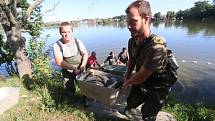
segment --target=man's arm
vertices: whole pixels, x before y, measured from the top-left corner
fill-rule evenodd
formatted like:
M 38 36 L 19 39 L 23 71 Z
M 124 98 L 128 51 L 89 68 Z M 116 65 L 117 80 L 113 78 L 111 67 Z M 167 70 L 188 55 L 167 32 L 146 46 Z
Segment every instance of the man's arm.
M 130 78 L 135 66 L 134 59 L 129 59 L 128 61 L 127 70 L 125 74 L 125 78 L 126 80 L 130 79 Z
M 126 52 L 127 56 L 128 60 L 129 60 L 129 55 L 127 51 Z
M 145 63 L 144 61 L 144 63 L 141 67 L 139 71 L 133 76 L 124 83 L 124 86 L 127 87 L 129 85 L 135 85 L 143 83 L 146 79 L 147 80 L 152 73 L 157 70 L 162 69 L 164 61 L 165 61 L 166 53 L 165 47 L 162 45 L 154 45 L 154 47 L 153 45 L 148 53 L 146 53 Z
M 80 64 L 80 69 L 82 69 L 86 66 L 88 58 L 88 53 L 85 46 L 82 41 L 78 40 L 78 45 L 80 49 L 81 53 L 83 57 L 82 60 L 83 58 L 81 65 Z
M 97 61 L 97 58 L 96 61 L 96 65 L 99 67 L 101 67 L 100 63 Z
M 88 53 L 86 49 L 86 48 L 82 50 L 82 54 L 83 58 L 80 68 L 83 68 L 87 63 L 88 57 Z
M 117 57 L 116 60 L 117 63 L 119 64 L 123 63 L 120 61 L 121 56 L 121 52 L 120 52 Z
M 117 59 L 120 59 L 121 53 L 122 52 L 120 52 L 117 57 Z
M 123 85 L 125 88 L 129 86 L 130 85 L 135 85 L 143 83 L 152 73 L 152 71 L 143 67 L 141 67 L 141 69 L 129 79 L 125 81 L 125 83 Z
M 105 63 L 110 60 L 110 56 L 108 56 L 104 62 Z

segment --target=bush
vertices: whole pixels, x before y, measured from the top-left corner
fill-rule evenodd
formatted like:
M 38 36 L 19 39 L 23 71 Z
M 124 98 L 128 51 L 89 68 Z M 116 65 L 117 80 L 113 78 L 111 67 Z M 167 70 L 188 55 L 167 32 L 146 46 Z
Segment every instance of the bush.
M 162 110 L 172 113 L 175 117 L 177 121 L 215 121 L 215 111 L 214 109 L 205 107 L 203 104 L 195 104 L 191 105 L 174 102 L 173 104 L 173 101 L 169 101 L 171 102 L 169 103 L 168 104 L 164 106 Z

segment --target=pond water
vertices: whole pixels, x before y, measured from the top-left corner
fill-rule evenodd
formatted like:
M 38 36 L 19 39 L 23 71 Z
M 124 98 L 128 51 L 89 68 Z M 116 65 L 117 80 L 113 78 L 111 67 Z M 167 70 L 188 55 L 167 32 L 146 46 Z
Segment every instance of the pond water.
M 212 22 L 208 22 L 191 21 L 187 22 L 180 22 L 158 23 L 152 23 L 151 28 L 152 33 L 157 34 L 166 38 L 168 47 L 172 49 L 174 53 L 179 64 L 179 81 L 177 82 L 172 90 L 172 94 L 180 101 L 187 103 L 192 103 L 201 102 L 210 105 L 215 105 L 215 56 L 214 52 L 215 42 L 215 24 Z M 130 34 L 125 25 L 114 25 L 105 26 L 95 25 L 80 25 L 74 28 L 74 36 L 79 39 L 83 41 L 89 53 L 93 51 L 97 51 L 97 57 L 100 63 L 102 63 L 109 53 L 110 51 L 114 51 L 116 55 L 120 52 L 123 47 L 127 47 L 127 43 L 130 36 Z M 60 38 L 58 28 L 45 28 L 43 34 L 51 34 L 47 42 L 49 46 L 51 45 Z M 52 59 L 52 63 L 55 68 L 59 68 L 54 64 L 53 57 Z M 3 69 L 1 69 L 0 73 L 2 73 Z

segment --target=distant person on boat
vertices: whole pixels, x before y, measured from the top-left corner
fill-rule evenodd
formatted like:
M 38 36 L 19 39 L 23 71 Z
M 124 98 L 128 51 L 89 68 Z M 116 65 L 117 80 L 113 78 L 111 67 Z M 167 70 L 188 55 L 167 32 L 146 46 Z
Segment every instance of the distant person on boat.
M 168 82 L 166 79 L 162 80 L 157 80 L 159 79 L 158 75 L 164 71 L 165 65 L 165 59 L 167 58 L 166 43 L 165 39 L 159 36 L 152 34 L 150 29 L 151 17 L 151 10 L 149 1 L 143 0 L 136 0 L 129 5 L 125 11 L 126 15 L 127 26 L 131 34 L 131 37 L 128 42 L 128 48 L 129 58 L 127 67 L 127 71 L 125 75 L 125 78 L 123 86 L 124 89 L 127 89 L 127 87 L 131 86 L 131 91 L 127 99 L 127 105 L 123 113 L 129 115 L 131 109 L 136 108 L 140 105 L 143 104 L 141 108 L 142 118 L 145 121 L 155 121 L 158 113 L 161 109 L 165 102 L 172 85 L 172 82 Z M 134 68 L 136 72 L 132 74 Z
M 64 86 L 65 92 L 67 96 L 73 96 L 75 93 L 75 85 L 74 81 L 76 80 L 76 76 L 83 72 L 87 62 L 88 57 L 88 53 L 86 49 L 86 48 L 81 40 L 77 39 L 73 36 L 73 29 L 71 23 L 67 22 L 62 22 L 59 27 L 59 30 L 61 37 L 59 40 L 54 43 L 53 49 L 54 53 L 54 57 L 56 64 L 62 68 L 62 72 L 64 80 Z
M 102 67 L 107 61 L 109 64 L 110 65 L 116 65 L 117 63 L 117 58 L 115 56 L 114 52 L 112 50 L 109 54 L 109 55 L 104 62 L 104 63 L 101 64 Z
M 98 67 L 100 67 L 100 65 L 97 60 L 96 53 L 95 51 L 92 51 L 91 56 L 88 58 L 86 66 L 86 69 L 95 69 L 97 64 Z
M 121 49 L 123 50 L 119 53 L 117 63 L 119 64 L 123 64 L 127 65 L 128 61 L 128 53 L 125 47 Z

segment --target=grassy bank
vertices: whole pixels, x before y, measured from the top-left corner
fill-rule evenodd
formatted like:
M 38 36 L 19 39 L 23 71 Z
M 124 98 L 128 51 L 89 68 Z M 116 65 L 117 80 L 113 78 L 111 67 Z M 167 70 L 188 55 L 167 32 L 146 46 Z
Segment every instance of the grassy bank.
M 215 107 L 211 106 L 205 106 L 200 102 L 196 104 L 185 104 L 175 101 L 174 97 L 169 97 L 167 101 L 167 104 L 163 107 L 163 111 L 171 113 L 175 117 L 177 121 L 215 121 Z
M 63 95 L 59 96 L 58 92 L 61 90 L 54 92 L 49 91 L 46 87 L 42 88 L 36 88 L 32 90 L 26 89 L 23 85 L 23 81 L 15 77 L 6 80 L 0 77 L 0 87 L 9 86 L 15 86 L 20 88 L 20 94 L 19 103 L 15 106 L 7 111 L 0 117 L 0 121 L 90 121 L 97 120 L 93 113 L 86 112 L 83 106 L 73 106 L 72 103 L 76 102 L 81 100 L 81 95 L 80 97 L 79 92 L 74 98 L 66 97 Z M 177 121 L 215 121 L 215 112 L 214 107 L 206 107 L 200 104 L 196 104 L 192 105 L 182 104 L 174 101 L 174 99 L 169 99 L 167 104 L 162 110 L 170 113 L 174 115 Z M 53 98 L 52 95 L 58 95 L 58 98 Z M 108 120 L 107 118 L 103 120 Z
M 19 103 L 15 106 L 7 111 L 0 117 L 0 121 L 85 121 L 94 120 L 93 113 L 90 114 L 84 111 L 84 109 L 80 107 L 75 107 L 71 104 L 72 102 L 71 101 L 79 100 L 80 97 L 77 94 L 76 99 L 66 98 L 60 100 L 63 102 L 57 102 L 50 96 L 50 92 L 48 92 L 48 90 L 44 88 L 42 89 L 28 90 L 24 87 L 22 83 L 23 81 L 15 77 L 5 80 L 2 78 L 0 78 L 0 87 L 11 86 L 15 86 L 20 88 L 20 94 Z

